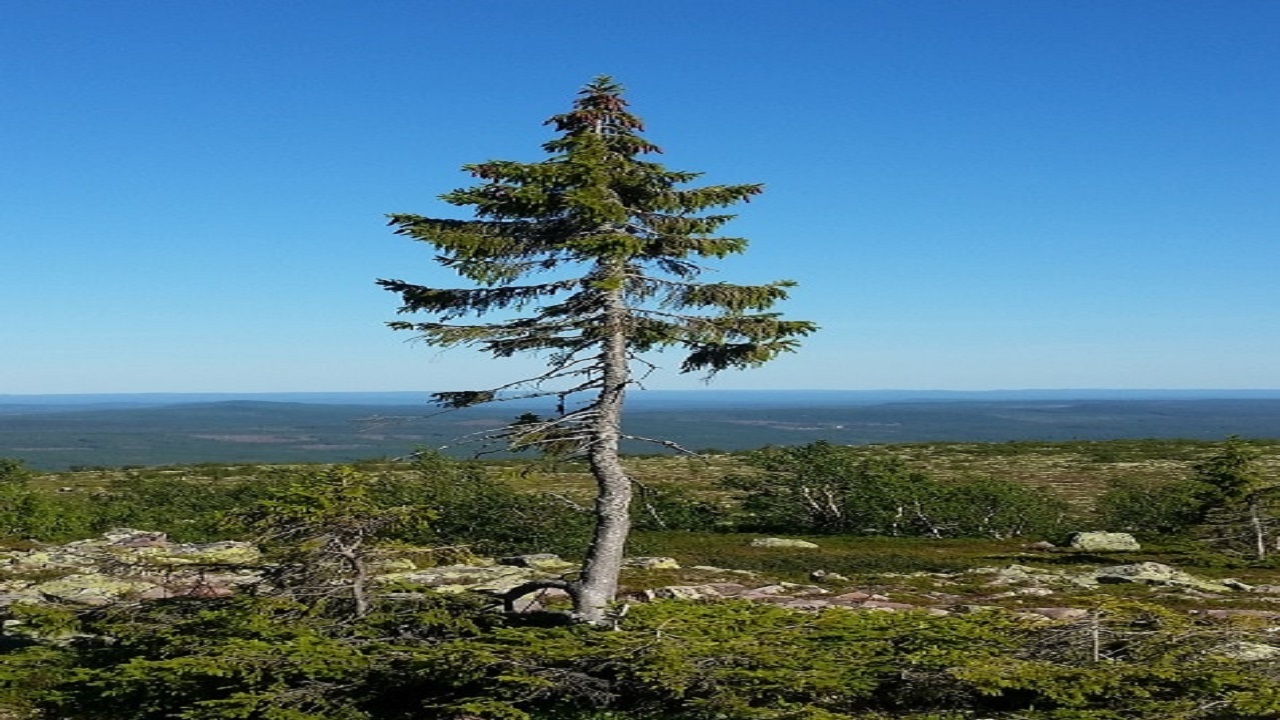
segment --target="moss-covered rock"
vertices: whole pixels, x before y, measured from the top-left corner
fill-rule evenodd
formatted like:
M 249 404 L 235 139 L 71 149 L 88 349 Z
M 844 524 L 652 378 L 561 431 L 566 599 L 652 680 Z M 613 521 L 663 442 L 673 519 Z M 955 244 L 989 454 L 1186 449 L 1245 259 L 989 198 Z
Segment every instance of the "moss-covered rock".
M 139 594 L 155 588 L 155 584 L 139 581 L 126 580 L 96 573 L 79 573 L 35 585 L 31 590 L 46 598 L 59 602 L 83 605 L 102 605 L 117 601 L 129 596 Z

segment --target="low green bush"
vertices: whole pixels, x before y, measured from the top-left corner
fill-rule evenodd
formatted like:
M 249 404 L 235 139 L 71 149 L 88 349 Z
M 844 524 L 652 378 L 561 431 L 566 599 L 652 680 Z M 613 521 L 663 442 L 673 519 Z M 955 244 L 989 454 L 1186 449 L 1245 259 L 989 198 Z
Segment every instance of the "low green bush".
M 705 531 L 711 529 L 732 529 L 731 515 L 724 507 L 699 496 L 688 488 L 669 483 L 667 484 L 642 486 L 633 501 L 631 508 L 633 528 L 639 530 Z
M 33 540 L 64 541 L 83 537 L 91 532 L 93 508 L 90 501 L 80 494 L 55 494 L 38 490 L 32 487 L 33 473 L 19 460 L 0 457 L 0 540 L 10 541 Z
M 1096 499 L 1096 512 L 1099 525 L 1110 530 L 1160 536 L 1185 534 L 1202 521 L 1205 513 L 1203 497 L 1208 488 L 1205 484 L 1192 479 L 1178 478 L 1157 479 L 1147 478 L 1119 477 L 1109 481 L 1104 492 Z
M 87 537 L 119 526 L 164 532 L 179 543 L 239 539 L 244 530 L 224 522 L 229 514 L 277 497 L 281 488 L 323 482 L 334 470 L 333 466 L 315 465 L 246 468 L 234 476 L 214 478 L 178 469 L 137 470 L 114 474 L 100 492 L 54 493 L 30 488 L 30 473 L 17 462 L 0 464 L 0 538 L 59 542 Z M 506 554 L 529 552 L 580 553 L 589 537 L 591 514 L 552 494 L 519 491 L 477 463 L 467 463 L 425 453 L 409 466 L 386 463 L 351 471 L 365 479 L 370 503 L 379 508 L 416 507 L 435 518 L 428 528 L 406 526 L 391 539 L 410 544 L 466 546 L 480 554 Z M 683 508 L 683 500 L 663 501 L 671 508 Z
M 70 720 L 252 719 L 273 720 L 657 720 L 1121 720 L 1270 720 L 1280 714 L 1274 661 L 1233 659 L 1229 647 L 1266 638 L 1263 631 L 1243 625 L 1199 624 L 1184 615 L 1124 600 L 1100 602 L 1079 622 L 1034 622 L 997 610 L 950 616 L 832 610 L 810 613 L 743 601 L 708 604 L 672 601 L 636 606 L 614 631 L 503 618 L 468 597 L 428 597 L 380 602 L 375 611 L 358 620 L 340 620 L 281 598 L 241 597 L 211 600 L 186 599 L 86 611 L 68 628 L 64 617 L 49 638 L 0 656 L 0 709 L 25 717 Z
M 1070 513 L 1068 504 L 1047 492 L 1012 481 L 990 478 L 969 478 L 945 482 L 909 467 L 903 459 L 889 455 L 868 456 L 856 449 L 818 441 L 805 446 L 766 448 L 746 457 L 758 471 L 726 477 L 724 486 L 739 492 L 744 516 L 739 523 L 741 528 L 772 532 L 857 534 L 895 536 L 1006 538 L 1055 535 L 1064 528 Z
M 411 472 L 402 476 L 396 488 L 401 501 L 429 508 L 437 514 L 429 536 L 405 537 L 406 541 L 423 544 L 464 545 L 479 553 L 496 555 L 532 552 L 552 552 L 570 555 L 582 553 L 590 535 L 592 515 L 564 499 L 548 493 L 518 491 L 507 482 L 490 474 L 480 464 L 455 461 L 436 454 L 423 454 L 417 458 Z

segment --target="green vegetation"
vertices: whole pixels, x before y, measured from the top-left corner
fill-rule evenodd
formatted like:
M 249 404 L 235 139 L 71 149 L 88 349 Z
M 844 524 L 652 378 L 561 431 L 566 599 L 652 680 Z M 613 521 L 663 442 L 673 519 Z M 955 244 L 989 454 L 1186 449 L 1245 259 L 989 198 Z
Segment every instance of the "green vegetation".
M 1195 466 L 1196 479 L 1207 488 L 1202 500 L 1206 515 L 1212 514 L 1214 523 L 1223 539 L 1231 541 L 1243 535 L 1255 558 L 1264 560 L 1279 539 L 1275 536 L 1275 504 L 1280 495 L 1280 480 L 1267 476 L 1261 464 L 1259 451 L 1233 435 L 1225 442 L 1220 450 Z M 1242 533 L 1236 528 L 1244 528 Z
M 1149 535 L 1169 535 L 1186 533 L 1192 527 L 1205 520 L 1204 496 L 1207 489 L 1205 484 L 1193 478 L 1174 478 L 1164 479 L 1125 477 L 1109 479 L 1105 492 L 1097 499 L 1097 514 L 1100 525 L 1114 530 Z
M 485 596 L 405 592 L 368 583 L 371 568 L 404 552 L 438 552 L 442 564 L 470 555 L 580 549 L 589 531 L 589 473 L 569 463 L 460 462 L 436 455 L 350 466 L 213 466 L 39 475 L 15 461 L 0 462 L 0 510 L 5 537 L 16 547 L 91 535 L 119 523 L 191 539 L 256 538 L 269 556 L 271 583 L 230 597 L 188 597 L 93 606 L 17 603 L 7 606 L 0 667 L 0 716 L 17 720 L 333 720 L 514 720 L 977 720 L 1259 720 L 1280 718 L 1273 596 L 1244 593 L 1230 604 L 1208 595 L 1121 584 L 1056 591 L 1075 613 L 1059 621 L 1020 612 L 1048 602 L 1037 594 L 999 593 L 990 568 L 1037 566 L 1045 571 L 1106 563 L 1165 562 L 1209 576 L 1277 584 L 1276 569 L 1254 552 L 1248 496 L 1275 477 L 1276 445 L 1233 440 L 1221 444 L 1092 443 L 844 448 L 822 443 L 697 460 L 666 456 L 631 459 L 645 485 L 634 508 L 633 554 L 677 556 L 685 570 L 626 570 L 623 590 L 734 579 L 746 571 L 763 582 L 807 583 L 814 569 L 854 578 L 860 588 L 923 605 L 945 595 L 968 612 L 801 610 L 758 601 L 659 601 L 634 605 L 607 630 L 563 623 L 556 614 L 504 615 Z M 1144 550 L 1108 555 L 1026 552 L 1026 541 L 1091 526 L 1145 529 Z M 748 544 L 762 529 L 818 541 L 820 548 L 787 552 Z M 1219 513 L 1228 513 L 1246 542 L 1221 543 Z M 1055 501 L 1045 489 L 1075 482 L 1071 503 Z
M 226 600 L 175 600 L 68 616 L 28 612 L 32 643 L 7 653 L 0 679 L 0 698 L 12 717 L 56 717 L 65 720 L 160 720 L 164 718 L 298 720 L 520 719 L 573 720 L 799 720 L 909 719 L 1112 720 L 1120 718 L 1273 719 L 1280 710 L 1273 662 L 1232 660 L 1227 647 L 1265 636 L 1247 625 L 1209 626 L 1157 607 L 1122 601 L 1102 602 L 1080 623 L 1043 623 L 996 611 L 940 617 L 917 613 L 827 611 L 807 614 L 756 603 L 724 602 L 711 605 L 669 601 L 637 607 L 613 633 L 582 627 L 548 627 L 496 615 L 468 600 L 439 597 L 379 603 L 357 620 L 280 598 L 244 597 Z M 66 637 L 70 629 L 77 641 L 40 643 L 40 638 Z
M 799 447 L 765 449 L 749 456 L 748 463 L 764 472 L 727 478 L 724 485 L 744 492 L 743 505 L 747 525 L 764 531 L 942 537 L 993 537 L 1054 536 L 1062 532 L 1070 509 L 1065 502 L 1014 481 L 985 477 L 969 477 L 949 482 L 939 481 L 925 473 L 911 470 L 901 458 L 888 455 L 871 455 L 821 442 Z
M 400 508 L 415 508 L 431 521 L 398 523 L 388 531 L 388 538 L 408 544 L 466 546 L 478 553 L 567 552 L 579 550 L 587 535 L 588 521 L 572 502 L 549 493 L 521 492 L 479 463 L 455 461 L 427 453 L 408 463 L 372 463 L 359 470 L 324 466 L 202 467 L 46 475 L 40 483 L 48 489 L 34 488 L 34 475 L 15 462 L 9 463 L 12 479 L 0 481 L 0 520 L 8 519 L 0 538 L 54 542 L 86 537 L 120 526 L 162 531 L 177 541 L 202 542 L 232 539 L 268 531 L 262 523 L 290 516 L 288 508 L 303 500 L 319 502 L 325 498 L 312 493 L 333 492 L 328 503 L 347 506 L 361 502 L 367 515 L 394 513 Z
M 627 458 L 628 466 L 639 486 L 631 517 L 639 530 L 761 531 L 801 533 L 865 533 L 902 536 L 1057 538 L 1059 530 L 1094 527 L 1133 532 L 1147 539 L 1201 534 L 1212 489 L 1196 470 L 1222 450 L 1219 443 L 1151 440 L 1073 443 L 921 444 L 845 448 L 825 443 L 701 457 L 644 456 Z M 49 473 L 32 472 L 16 460 L 8 460 L 0 477 L 0 513 L 5 537 L 55 542 L 84 537 L 122 526 L 162 530 L 178 541 L 211 541 L 236 537 L 223 520 L 226 513 L 263 499 L 274 484 L 314 474 L 327 466 L 204 465 Z M 404 535 L 404 543 L 466 545 L 483 554 L 547 551 L 575 556 L 590 526 L 582 510 L 590 506 L 594 481 L 580 463 L 513 460 L 462 461 L 424 453 L 412 461 L 370 460 L 351 466 L 380 478 L 378 488 L 385 507 L 408 505 L 437 509 L 431 534 Z M 1253 470 L 1265 479 L 1280 476 L 1280 443 L 1251 440 Z M 839 494 L 838 522 L 802 502 L 806 491 Z M 1249 543 L 1233 547 L 1252 553 Z

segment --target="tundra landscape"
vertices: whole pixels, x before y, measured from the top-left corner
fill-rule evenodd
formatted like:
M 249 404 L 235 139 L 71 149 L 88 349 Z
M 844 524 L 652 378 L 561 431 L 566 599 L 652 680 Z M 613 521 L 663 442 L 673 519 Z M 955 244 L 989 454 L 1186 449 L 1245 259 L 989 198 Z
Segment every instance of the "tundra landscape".
M 856 0 L 486 3 L 53 2 L 4 7 L 5 113 L 0 115 L 3 268 L 0 311 L 0 720 L 1280 720 L 1280 335 L 1275 332 L 1280 101 L 1266 81 L 1280 65 L 1280 5 L 1256 0 L 1083 2 Z
M 1270 499 L 1280 467 L 1280 441 L 1136 440 L 848 445 L 823 442 L 694 456 L 650 455 L 625 460 L 641 491 L 631 512 L 634 530 L 605 630 L 572 622 L 564 591 L 520 592 L 525 585 L 574 578 L 590 531 L 594 482 L 581 462 L 551 458 L 451 459 L 434 453 L 346 464 L 217 464 L 37 472 L 11 460 L 4 465 L 0 517 L 7 547 L 1 584 L 5 618 L 0 708 L 13 718 L 299 717 L 762 718 L 953 718 L 1274 717 L 1280 593 L 1277 508 Z

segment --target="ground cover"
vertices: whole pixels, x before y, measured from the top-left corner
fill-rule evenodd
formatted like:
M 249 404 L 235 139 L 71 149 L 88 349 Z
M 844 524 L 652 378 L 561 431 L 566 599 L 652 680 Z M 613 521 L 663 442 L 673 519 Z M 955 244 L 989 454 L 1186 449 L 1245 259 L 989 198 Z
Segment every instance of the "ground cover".
M 1064 548 L 1056 535 L 997 539 L 789 533 L 761 545 L 726 478 L 763 471 L 747 454 L 717 454 L 708 458 L 638 457 L 629 461 L 643 489 L 612 631 L 567 627 L 564 597 L 533 595 L 521 615 L 503 615 L 497 595 L 540 574 L 573 573 L 583 542 L 577 509 L 591 494 L 584 473 L 570 464 L 503 460 L 468 466 L 434 456 L 415 464 L 372 460 L 357 467 L 210 465 L 44 474 L 31 479 L 13 465 L 1 502 L 20 501 L 63 524 L 73 517 L 49 510 L 81 508 L 86 528 L 119 521 L 174 534 L 120 532 L 81 542 L 68 524 L 57 546 L 12 533 L 1 578 L 6 650 L 0 657 L 0 714 L 25 720 L 115 720 L 261 718 L 275 720 L 389 720 L 431 717 L 453 720 L 818 720 L 1156 720 L 1263 720 L 1280 716 L 1280 657 L 1280 565 L 1225 552 L 1197 537 L 1148 534 L 1139 549 L 1105 552 Z M 1112 479 L 1139 472 L 1155 483 L 1189 478 L 1217 444 L 1145 442 L 1112 446 L 1083 443 L 952 444 L 854 448 L 839 469 L 906 490 L 989 475 L 1041 488 L 1071 488 L 1078 529 L 1091 529 L 1090 507 Z M 537 552 L 555 547 L 569 562 L 536 556 L 481 560 L 481 552 Z M 1260 473 L 1274 475 L 1277 446 L 1258 443 Z M 13 506 L 5 517 L 25 531 L 45 531 Z M 383 526 L 382 510 L 425 527 Z M 237 541 L 257 529 L 263 556 Z M 897 464 L 860 462 L 887 452 L 903 459 Z M 226 550 L 240 559 L 213 566 Z

